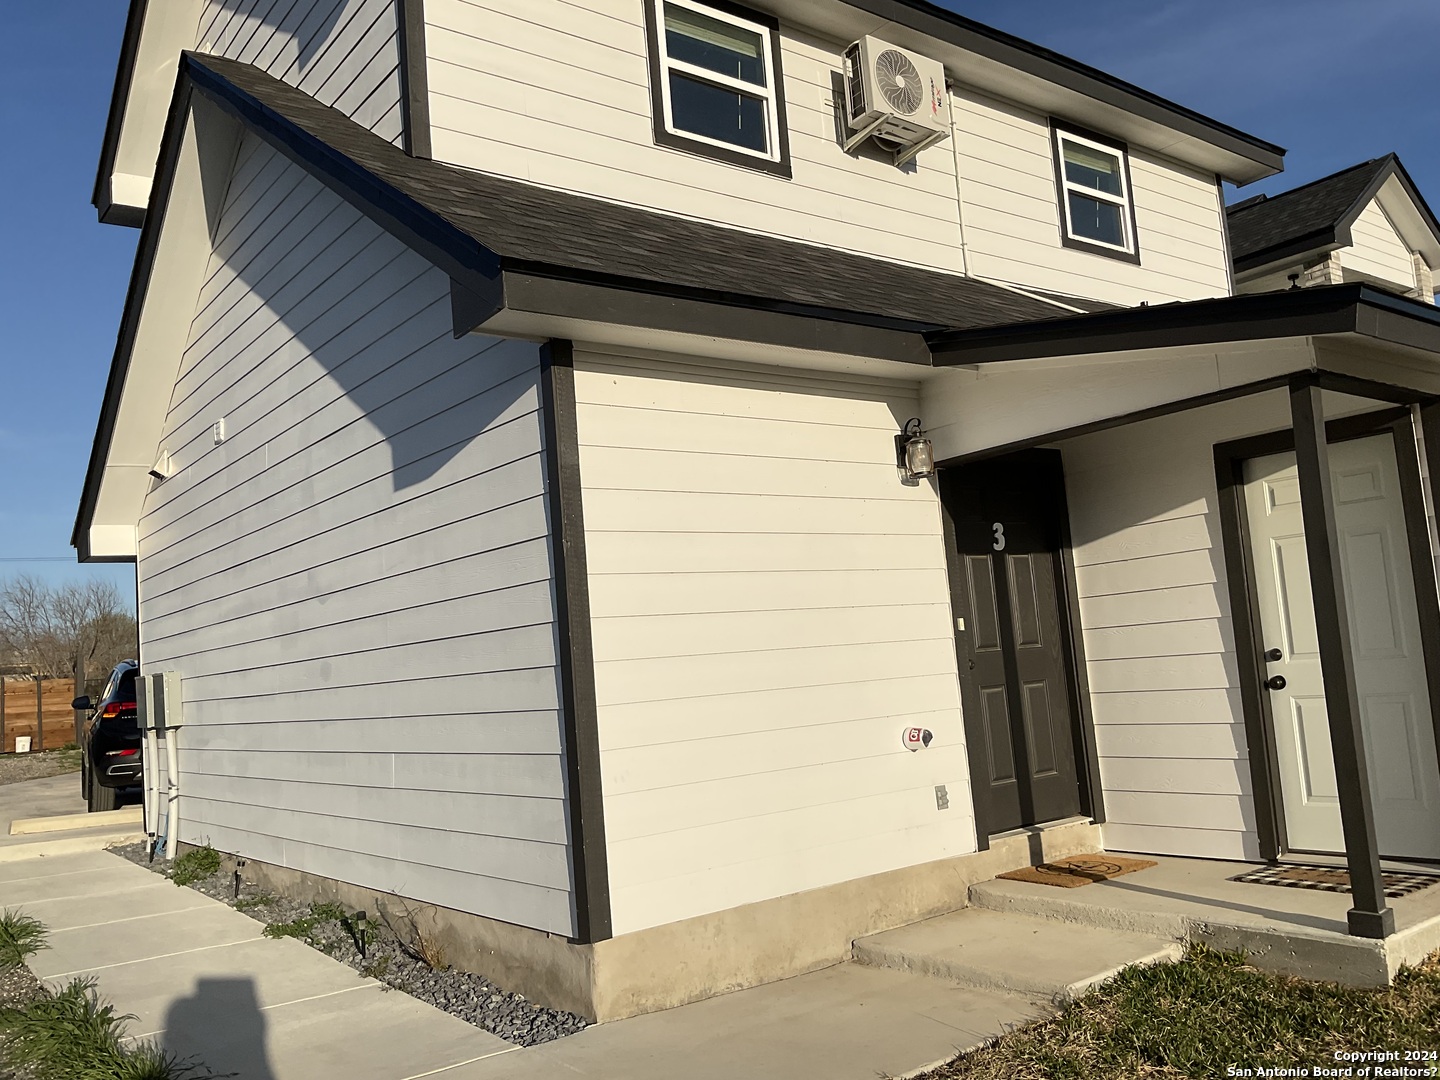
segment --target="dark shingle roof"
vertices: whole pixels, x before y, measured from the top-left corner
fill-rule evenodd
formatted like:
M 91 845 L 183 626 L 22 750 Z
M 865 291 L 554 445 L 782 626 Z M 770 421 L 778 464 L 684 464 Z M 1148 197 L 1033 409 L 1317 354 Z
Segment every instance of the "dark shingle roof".
M 1330 242 L 1329 238 L 1357 208 L 1356 204 L 1369 195 L 1396 161 L 1394 154 L 1368 161 L 1278 195 L 1247 200 L 1227 208 L 1232 258 L 1239 267 L 1260 265 L 1269 252 L 1280 258 L 1313 239 L 1317 247 Z
M 446 222 L 510 265 L 573 272 L 639 286 L 678 287 L 731 302 L 743 298 L 889 320 L 901 328 L 974 327 L 1058 317 L 1068 312 L 1044 301 L 985 282 L 701 222 L 560 191 L 412 157 L 335 110 L 250 65 L 218 57 L 190 54 L 188 62 L 197 86 L 215 88 L 214 76 L 259 105 L 264 124 L 289 131 L 291 149 L 323 156 L 333 167 L 336 153 Z

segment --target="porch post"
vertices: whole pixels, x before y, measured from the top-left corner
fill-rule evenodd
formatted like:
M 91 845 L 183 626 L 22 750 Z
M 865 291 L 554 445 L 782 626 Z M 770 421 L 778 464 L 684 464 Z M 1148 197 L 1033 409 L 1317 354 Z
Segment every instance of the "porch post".
M 1395 931 L 1394 911 L 1387 907 L 1381 872 L 1346 606 L 1320 387 L 1307 376 L 1299 376 L 1290 383 L 1290 400 L 1310 579 L 1352 899 L 1347 922 L 1351 935 L 1382 939 Z

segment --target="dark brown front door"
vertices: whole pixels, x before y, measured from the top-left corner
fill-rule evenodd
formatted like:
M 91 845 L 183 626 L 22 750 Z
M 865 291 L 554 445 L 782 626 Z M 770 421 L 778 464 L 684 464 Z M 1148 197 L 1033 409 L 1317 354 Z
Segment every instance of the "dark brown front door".
M 1081 806 L 1076 767 L 1075 715 L 1061 557 L 1061 523 L 1064 510 L 1063 482 L 1058 452 L 1032 451 L 940 471 L 941 496 L 953 529 L 950 575 L 962 693 L 977 809 L 987 832 L 992 833 L 1077 815 Z

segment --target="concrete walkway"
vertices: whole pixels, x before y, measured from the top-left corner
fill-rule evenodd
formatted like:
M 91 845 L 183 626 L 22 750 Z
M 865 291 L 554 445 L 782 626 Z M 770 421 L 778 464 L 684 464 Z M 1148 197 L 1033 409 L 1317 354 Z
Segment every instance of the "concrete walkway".
M 143 838 L 143 825 L 137 821 L 116 821 L 111 817 L 98 827 L 76 816 L 76 828 L 54 831 L 11 834 L 12 823 L 19 819 L 86 815 L 86 805 L 80 794 L 80 780 L 78 772 L 44 778 L 0 785 L 0 863 L 39 856 L 99 850 L 109 845 L 125 843 Z
M 29 963 L 37 976 L 53 984 L 89 975 L 119 1012 L 135 1014 L 129 1030 L 133 1036 L 154 1036 L 181 1058 L 197 1057 L 217 1072 L 255 1080 L 302 1078 L 350 1080 L 411 1080 L 516 1050 L 515 1046 L 365 977 L 299 942 L 263 938 L 261 923 L 197 892 L 177 886 L 110 853 L 101 851 L 47 856 L 0 865 L 0 907 L 23 910 L 48 925 L 50 946 Z
M 56 855 L 0 864 L 0 907 L 25 910 L 49 925 L 51 947 L 30 963 L 37 975 L 52 982 L 90 974 L 120 1012 L 136 1014 L 132 1035 L 156 1035 L 171 1052 L 200 1058 L 214 1070 L 248 1080 L 533 1080 L 570 1077 L 616 1080 L 794 1080 L 798 1077 L 856 1080 L 903 1076 L 936 1064 L 1042 1014 L 1045 1006 L 1033 998 L 962 986 L 912 973 L 847 964 L 653 1015 L 606 1024 L 540 1047 L 521 1049 L 367 978 L 294 940 L 264 939 L 259 922 L 104 851 Z

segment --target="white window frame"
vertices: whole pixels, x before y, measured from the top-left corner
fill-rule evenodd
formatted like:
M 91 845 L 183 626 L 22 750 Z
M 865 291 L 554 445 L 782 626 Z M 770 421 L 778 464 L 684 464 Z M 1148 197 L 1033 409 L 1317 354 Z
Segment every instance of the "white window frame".
M 1055 168 L 1060 187 L 1061 212 L 1066 238 L 1078 244 L 1089 245 L 1127 255 L 1134 255 L 1137 251 L 1127 149 L 1088 138 L 1056 124 L 1055 129 Z M 1122 190 L 1119 196 L 1072 182 L 1068 179 L 1065 166 L 1064 145 L 1067 141 L 1117 158 L 1119 162 L 1119 176 Z M 1116 245 L 1079 234 L 1074 229 L 1071 216 L 1069 195 L 1072 191 L 1084 197 L 1118 206 L 1121 214 L 1122 231 L 1126 241 L 1125 245 Z
M 782 161 L 779 98 L 782 91 L 773 54 L 771 29 L 766 25 L 748 20 L 695 0 L 651 0 L 655 20 L 664 126 L 666 131 L 677 137 L 769 162 Z M 766 86 L 759 86 L 672 58 L 668 54 L 664 9 L 667 5 L 688 9 L 718 21 L 725 22 L 757 35 L 762 43 Z M 674 124 L 669 75 L 672 71 L 714 86 L 732 90 L 763 101 L 766 113 L 767 152 L 762 153 L 740 145 L 708 137 L 678 127 Z

